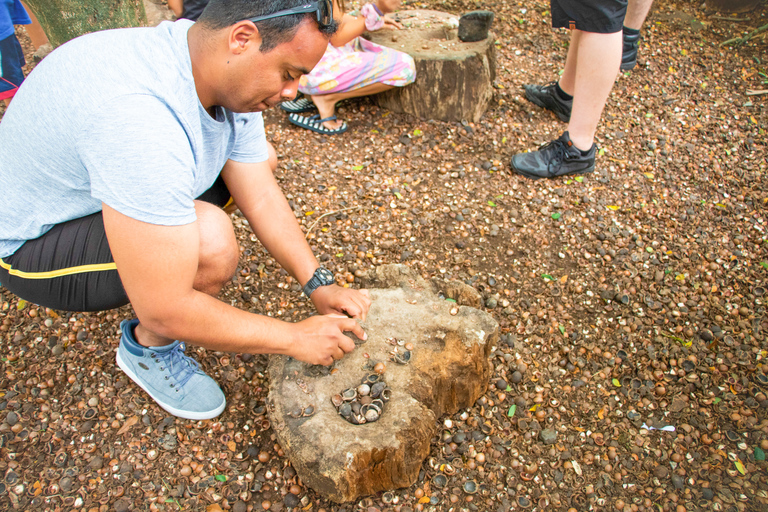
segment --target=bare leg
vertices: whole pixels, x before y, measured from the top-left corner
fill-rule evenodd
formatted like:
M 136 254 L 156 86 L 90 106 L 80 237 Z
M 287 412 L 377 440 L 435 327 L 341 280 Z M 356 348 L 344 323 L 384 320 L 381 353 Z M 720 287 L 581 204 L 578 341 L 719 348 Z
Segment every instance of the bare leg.
M 611 34 L 605 34 L 582 32 L 573 39 L 578 40 L 578 59 L 576 66 L 573 106 L 568 129 L 571 140 L 578 149 L 587 150 L 592 146 L 595 134 L 605 103 L 613 86 L 620 65 L 622 48 L 622 31 Z
M 322 119 L 335 115 L 335 106 L 339 101 L 350 98 L 366 96 L 380 93 L 393 88 L 394 86 L 381 83 L 376 83 L 357 89 L 345 92 L 325 94 L 326 95 L 315 95 L 310 97 L 313 103 L 317 106 L 321 120 Z M 341 127 L 341 121 L 337 120 L 323 123 L 326 128 L 331 129 L 335 129 Z
M 202 201 L 195 201 L 195 205 L 200 233 L 200 240 L 198 270 L 193 285 L 194 289 L 215 297 L 235 273 L 239 256 L 239 248 L 229 216 L 218 206 Z M 174 340 L 161 336 L 145 328 L 140 322 L 135 330 L 136 339 L 142 345 L 148 347 L 164 346 L 174 342 Z
M 650 10 L 654 0 L 629 0 L 627 11 L 624 22 L 624 26 L 630 29 L 640 30 Z
M 168 0 L 167 4 L 169 9 L 172 11 L 177 18 L 181 16 L 183 12 L 183 0 Z
M 32 22 L 30 25 L 24 25 L 25 30 L 30 38 L 33 45 L 36 50 L 41 46 L 49 42 L 48 38 L 35 15 L 25 2 L 21 2 L 27 12 Z
M 579 45 L 580 37 L 582 32 L 578 30 L 571 30 L 569 46 L 565 68 L 558 82 L 559 85 L 566 94 L 573 96 L 575 88 L 576 72 L 578 60 Z

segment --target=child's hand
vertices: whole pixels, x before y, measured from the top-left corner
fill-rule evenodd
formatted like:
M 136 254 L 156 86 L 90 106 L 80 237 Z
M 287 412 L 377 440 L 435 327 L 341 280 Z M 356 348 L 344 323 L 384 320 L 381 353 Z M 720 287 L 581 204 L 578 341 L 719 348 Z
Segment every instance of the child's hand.
M 384 24 L 381 29 L 391 30 L 402 29 L 403 25 L 393 19 L 392 19 L 388 17 L 384 17 Z

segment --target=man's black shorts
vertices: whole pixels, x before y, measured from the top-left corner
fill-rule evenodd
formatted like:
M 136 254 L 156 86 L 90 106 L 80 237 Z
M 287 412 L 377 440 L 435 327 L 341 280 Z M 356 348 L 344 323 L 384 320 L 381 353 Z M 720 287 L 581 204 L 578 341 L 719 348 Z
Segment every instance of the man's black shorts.
M 48 308 L 70 311 L 100 311 L 123 306 L 129 302 L 116 269 L 105 233 L 102 213 L 97 213 L 57 225 L 37 239 L 27 241 L 13 254 L 0 260 L 0 284 L 20 298 Z M 198 199 L 223 207 L 231 201 L 231 196 L 220 175 L 211 188 L 202 194 Z
M 581 30 L 585 32 L 600 33 L 615 33 L 622 30 L 627 7 L 628 0 L 551 0 L 552 28 L 564 28 Z

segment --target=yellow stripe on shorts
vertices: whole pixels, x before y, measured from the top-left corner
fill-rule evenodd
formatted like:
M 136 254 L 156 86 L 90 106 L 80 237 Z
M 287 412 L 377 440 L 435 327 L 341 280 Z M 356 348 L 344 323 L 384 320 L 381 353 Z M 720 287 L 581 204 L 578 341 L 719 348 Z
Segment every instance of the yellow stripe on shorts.
M 4 261 L 0 257 L 0 266 L 7 271 L 10 275 L 26 279 L 48 279 L 52 278 L 91 272 L 95 272 L 112 270 L 116 270 L 116 264 L 113 262 L 108 263 L 84 265 L 43 272 L 27 272 L 15 269 L 9 264 Z

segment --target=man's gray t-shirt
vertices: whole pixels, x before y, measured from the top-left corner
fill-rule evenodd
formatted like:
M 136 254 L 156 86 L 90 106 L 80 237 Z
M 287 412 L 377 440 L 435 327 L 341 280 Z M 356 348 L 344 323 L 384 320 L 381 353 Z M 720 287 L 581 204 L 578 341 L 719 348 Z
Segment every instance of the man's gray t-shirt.
M 183 225 L 196 221 L 194 199 L 210 188 L 228 159 L 246 163 L 267 161 L 268 154 L 261 113 L 236 114 L 217 106 L 217 119 L 213 119 L 202 106 L 196 92 L 186 33 L 193 23 L 187 19 L 148 28 L 117 29 L 89 34 L 66 43 L 45 58 L 27 78 L 0 124 L 0 258 L 14 253 L 25 241 L 39 237 L 54 225 L 100 211 L 102 202 L 125 215 L 144 222 L 161 225 Z

